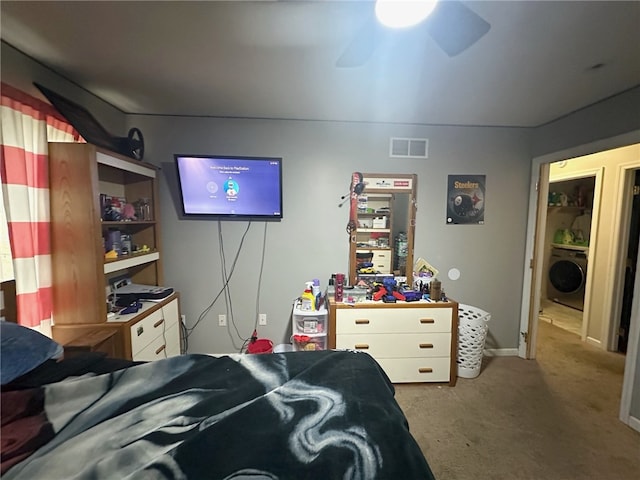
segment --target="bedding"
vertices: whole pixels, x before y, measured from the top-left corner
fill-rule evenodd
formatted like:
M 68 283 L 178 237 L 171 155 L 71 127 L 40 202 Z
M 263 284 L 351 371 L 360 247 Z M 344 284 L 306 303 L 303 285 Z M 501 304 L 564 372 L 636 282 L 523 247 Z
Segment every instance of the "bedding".
M 0 376 L 1 384 L 4 385 L 39 366 L 49 359 L 61 357 L 63 353 L 63 347 L 48 337 L 32 329 L 2 320 L 0 324 Z
M 2 391 L 2 457 L 3 479 L 142 478 L 201 479 L 433 479 L 432 471 L 409 431 L 406 419 L 394 398 L 394 388 L 378 364 L 366 353 L 343 351 L 316 351 L 215 357 L 191 354 L 130 366 L 99 375 L 89 373 L 30 388 Z

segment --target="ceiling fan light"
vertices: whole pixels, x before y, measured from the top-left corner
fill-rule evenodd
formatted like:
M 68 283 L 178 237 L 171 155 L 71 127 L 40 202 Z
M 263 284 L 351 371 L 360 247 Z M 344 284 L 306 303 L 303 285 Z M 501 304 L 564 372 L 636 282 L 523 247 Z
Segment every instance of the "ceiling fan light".
M 413 26 L 425 20 L 434 9 L 438 0 L 376 0 L 375 10 L 378 21 L 385 26 L 393 28 L 403 28 Z

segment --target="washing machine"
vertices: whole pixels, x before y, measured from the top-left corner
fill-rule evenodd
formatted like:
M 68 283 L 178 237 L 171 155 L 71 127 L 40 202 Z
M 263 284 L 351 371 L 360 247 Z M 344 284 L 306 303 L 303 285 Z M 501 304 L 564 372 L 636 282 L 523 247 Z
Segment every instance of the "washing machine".
M 587 273 L 587 255 L 586 251 L 558 248 L 553 247 L 549 262 L 547 293 L 548 298 L 553 301 L 582 311 L 584 307 L 584 301 L 586 277 Z

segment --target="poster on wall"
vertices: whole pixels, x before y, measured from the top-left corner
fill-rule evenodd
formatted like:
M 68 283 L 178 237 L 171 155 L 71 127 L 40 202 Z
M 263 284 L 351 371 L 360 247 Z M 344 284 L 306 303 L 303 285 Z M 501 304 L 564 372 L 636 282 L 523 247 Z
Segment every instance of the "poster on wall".
M 485 188 L 485 175 L 448 175 L 447 200 L 447 209 L 446 222 L 453 225 L 464 224 L 484 224 Z

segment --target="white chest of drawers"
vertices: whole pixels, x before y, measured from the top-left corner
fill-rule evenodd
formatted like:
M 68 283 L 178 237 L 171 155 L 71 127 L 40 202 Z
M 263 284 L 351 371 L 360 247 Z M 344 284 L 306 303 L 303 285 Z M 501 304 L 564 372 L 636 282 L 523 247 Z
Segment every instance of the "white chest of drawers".
M 54 339 L 64 345 L 70 344 L 78 350 L 93 351 L 93 341 L 97 338 L 93 334 L 97 331 L 110 331 L 114 333 L 111 339 L 112 343 L 108 353 L 112 357 L 138 361 L 150 361 L 181 354 L 181 341 L 179 293 L 175 291 L 172 295 L 158 302 L 142 301 L 142 307 L 138 312 L 127 314 L 118 314 L 113 317 L 108 318 L 107 322 L 75 325 L 54 325 Z M 97 336 L 101 338 L 103 334 L 98 333 Z
M 388 304 L 376 302 L 368 302 L 352 305 L 330 302 L 330 348 L 357 350 L 366 352 L 374 357 L 394 383 L 423 382 L 444 382 L 454 386 L 456 379 L 457 329 L 458 305 L 455 301 L 433 303 L 417 302 Z
M 132 359 L 135 361 L 150 361 L 180 354 L 180 342 L 179 321 L 178 300 L 176 299 L 161 307 L 130 327 L 130 332 Z

